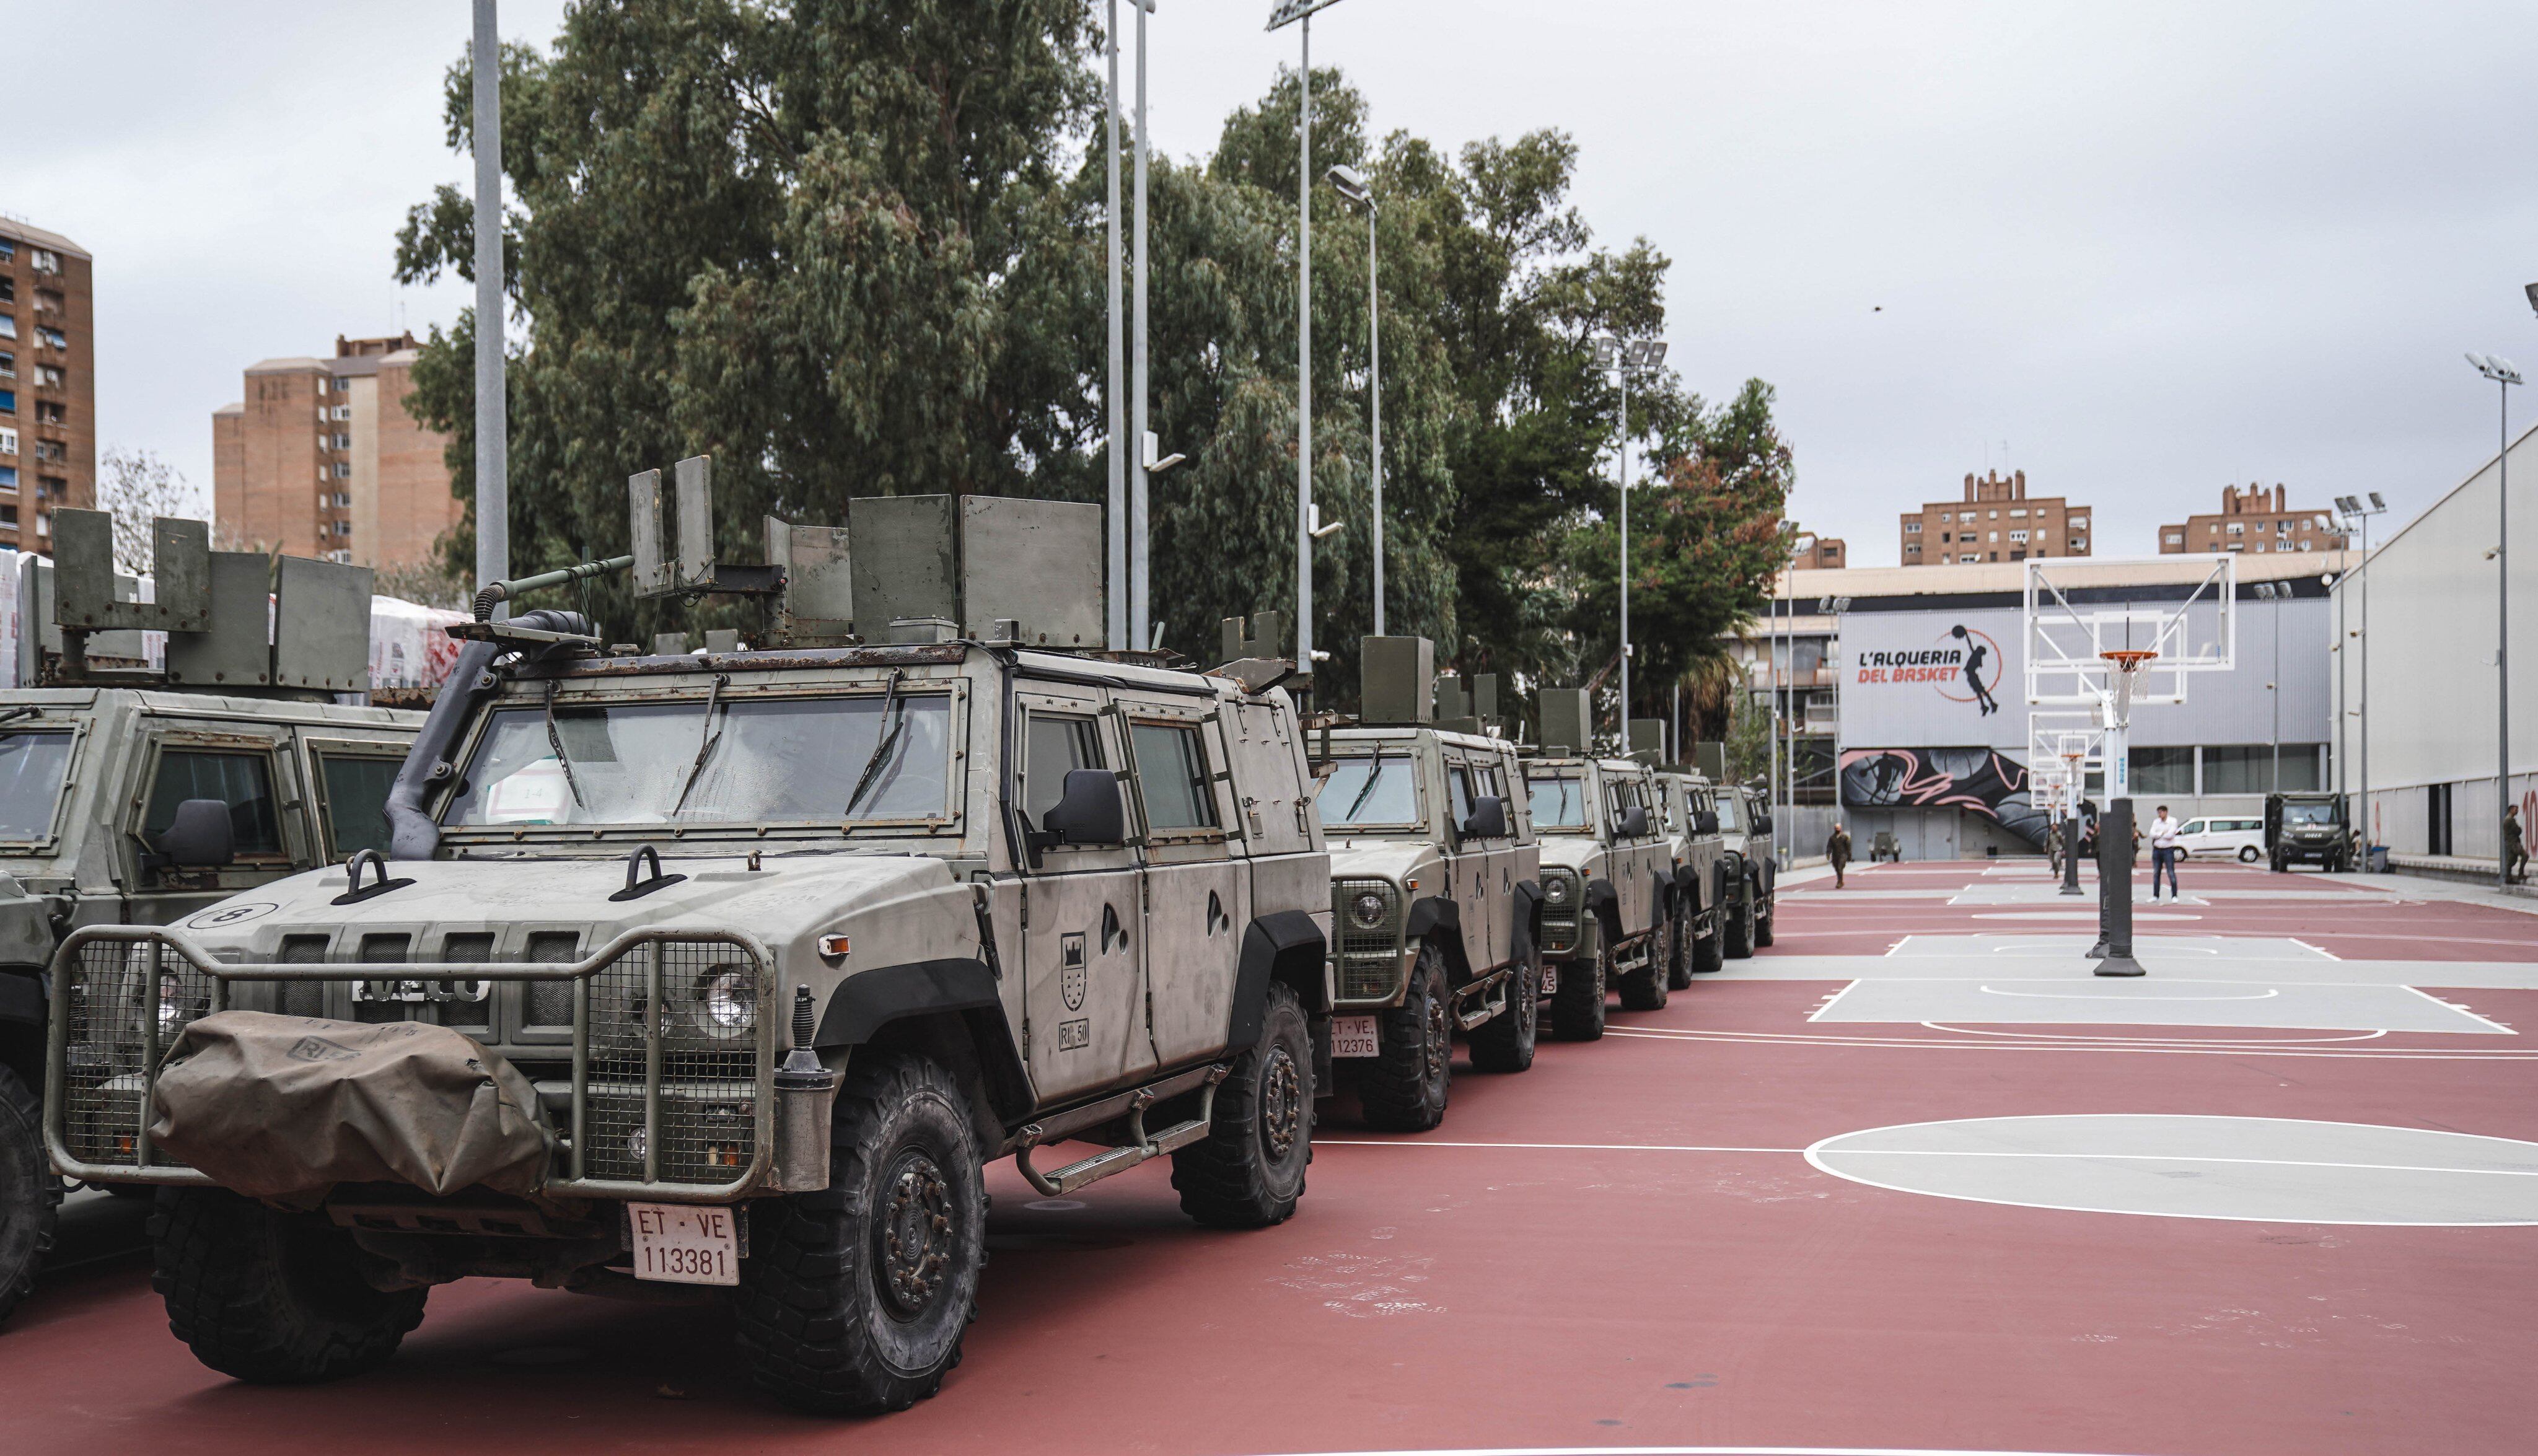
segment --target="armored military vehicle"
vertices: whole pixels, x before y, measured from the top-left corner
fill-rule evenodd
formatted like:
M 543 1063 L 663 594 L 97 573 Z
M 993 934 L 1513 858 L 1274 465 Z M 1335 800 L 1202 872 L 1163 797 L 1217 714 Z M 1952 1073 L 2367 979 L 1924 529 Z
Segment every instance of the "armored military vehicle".
M 2352 831 L 2348 827 L 2343 795 L 2330 792 L 2298 792 L 2267 795 L 2263 830 L 2270 870 L 2283 874 L 2294 864 L 2312 863 L 2331 873 L 2351 869 L 2357 858 Z
M 1715 793 L 1714 801 L 1723 841 L 1723 860 L 1727 893 L 1723 906 L 1723 950 L 1727 959 L 1748 959 L 1758 947 L 1772 945 L 1776 864 L 1773 856 L 1772 824 L 1769 801 L 1760 790 L 1726 784 Z
M 163 924 L 257 886 L 386 844 L 385 793 L 423 715 L 336 701 L 367 690 L 370 569 L 315 561 L 211 551 L 204 522 L 160 520 L 154 602 L 133 601 L 139 582 L 114 573 L 108 516 L 66 507 L 53 512 L 56 561 L 24 560 L 19 577 L 19 688 L 0 691 L 0 1318 L 23 1297 L 51 1244 L 63 1187 L 47 1163 L 40 1133 L 48 963 L 63 936 L 91 924 Z M 167 631 L 161 667 L 150 667 L 142 630 Z M 280 634 L 268 641 L 268 599 Z
M 1726 901 L 1725 845 L 1715 807 L 1715 788 L 1699 772 L 1663 771 L 1656 776 L 1661 821 L 1674 848 L 1674 884 L 1669 915 L 1677 927 L 1669 969 L 1669 984 L 1674 990 L 1687 989 L 1693 974 L 1716 972 L 1723 965 L 1724 936 L 1722 908 Z
M 1604 1033 L 1608 988 L 1618 989 L 1624 1010 L 1654 1010 L 1667 1004 L 1676 924 L 1670 916 L 1675 873 L 1672 845 L 1656 816 L 1653 770 L 1631 760 L 1553 755 L 1550 747 L 1524 762 L 1531 821 L 1540 840 L 1542 897 L 1540 949 L 1554 1035 L 1566 1040 L 1593 1040 Z
M 51 1148 L 75 1177 L 166 1185 L 155 1259 L 172 1329 L 210 1366 L 250 1381 L 325 1380 L 378 1364 L 420 1320 L 433 1286 L 481 1275 L 597 1293 L 693 1291 L 729 1300 L 755 1380 L 788 1404 L 820 1413 L 899 1409 L 933 1393 L 959 1357 L 984 1260 L 984 1163 L 1004 1156 L 1048 1198 L 1167 1155 L 1183 1209 L 1205 1224 L 1259 1227 L 1289 1218 L 1305 1186 L 1317 1078 L 1327 1059 L 1329 875 L 1284 664 L 1240 663 L 1213 676 L 1078 650 L 1101 637 L 1099 508 L 1029 500 L 912 496 L 851 501 L 846 531 L 770 524 L 767 566 L 713 562 L 708 461 L 677 467 L 677 553 L 662 547 L 659 472 L 633 481 L 636 589 L 665 598 L 731 592 L 774 603 L 754 648 L 662 656 L 607 645 L 574 611 L 487 616 L 501 601 L 627 558 L 488 588 L 457 668 L 392 788 L 388 851 L 265 887 L 165 928 L 88 927 L 58 953 Z
M 1367 1121 L 1389 1130 L 1424 1131 L 1441 1122 L 1448 1098 L 1454 1033 L 1465 1033 L 1476 1070 L 1512 1073 L 1531 1066 L 1541 994 L 1534 935 L 1539 903 L 1539 852 L 1523 802 L 1515 793 L 1523 769 L 1511 744 L 1483 734 L 1442 731 L 1433 723 L 1433 646 L 1425 638 L 1368 637 L 1362 643 L 1362 725 L 1314 733 L 1307 744 L 1323 781 L 1317 803 L 1330 849 L 1338 955 L 1332 1037 L 1336 1074 L 1355 1085 Z

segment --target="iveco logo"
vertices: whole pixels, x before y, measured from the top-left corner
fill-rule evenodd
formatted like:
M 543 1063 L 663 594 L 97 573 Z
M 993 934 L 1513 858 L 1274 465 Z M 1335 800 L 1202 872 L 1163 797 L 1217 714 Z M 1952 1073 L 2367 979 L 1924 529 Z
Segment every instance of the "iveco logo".
M 275 902 L 251 902 L 222 906 L 200 913 L 182 923 L 186 928 L 209 929 L 224 927 L 254 919 L 272 912 L 279 907 Z

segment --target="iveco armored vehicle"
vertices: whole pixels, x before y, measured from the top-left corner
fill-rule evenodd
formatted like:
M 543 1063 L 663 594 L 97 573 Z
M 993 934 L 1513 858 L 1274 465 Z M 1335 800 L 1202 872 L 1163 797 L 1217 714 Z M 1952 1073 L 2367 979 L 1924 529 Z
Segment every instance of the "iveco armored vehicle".
M 1724 935 L 1722 906 L 1726 903 L 1725 845 L 1715 808 L 1715 789 L 1699 772 L 1669 771 L 1656 774 L 1662 823 L 1674 848 L 1674 890 L 1669 913 L 1676 926 L 1668 984 L 1674 989 L 1687 989 L 1692 974 L 1715 972 L 1723 965 Z
M 1723 841 L 1727 897 L 1722 907 L 1724 955 L 1729 959 L 1749 959 L 1757 948 L 1772 945 L 1776 864 L 1773 857 L 1772 825 L 1768 799 L 1757 789 L 1728 785 L 1716 790 L 1714 801 Z
M 20 560 L 18 689 L 0 690 L 0 1318 L 25 1295 L 53 1237 L 62 1185 L 47 1163 L 40 1131 L 48 963 L 63 935 L 92 924 L 163 924 L 251 888 L 386 844 L 385 793 L 423 715 L 337 701 L 368 689 L 369 568 L 250 553 L 213 553 L 202 521 L 160 520 L 155 602 L 132 601 L 138 582 L 114 573 L 107 515 L 65 507 L 52 513 L 57 561 Z M 144 657 L 143 629 L 167 632 L 160 668 Z
M 2343 796 L 2332 792 L 2273 793 L 2266 800 L 2264 827 L 2269 868 L 2279 874 L 2296 864 L 2312 863 L 2331 873 L 2352 868 L 2357 858 L 2347 822 Z
M 1541 846 L 1542 954 L 1554 1034 L 1565 1040 L 1593 1040 L 1604 1032 L 1608 987 L 1616 988 L 1627 1010 L 1655 1010 L 1667 1004 L 1675 926 L 1668 912 L 1674 886 L 1673 846 L 1655 815 L 1653 771 L 1631 760 L 1545 756 L 1524 761 L 1531 819 Z
M 1338 956 L 1332 1037 L 1336 1073 L 1355 1084 L 1366 1119 L 1378 1128 L 1421 1132 L 1441 1122 L 1448 1098 L 1453 1033 L 1466 1033 L 1475 1070 L 1520 1072 L 1532 1064 L 1539 1012 L 1539 964 L 1534 942 L 1540 854 L 1517 787 L 1523 771 L 1512 746 L 1497 738 L 1427 726 L 1433 648 L 1425 638 L 1364 638 L 1364 716 L 1394 723 L 1312 733 L 1307 742 L 1323 780 L 1317 803 L 1330 847 Z
M 173 1330 L 207 1365 L 250 1381 L 323 1380 L 376 1365 L 418 1324 L 432 1286 L 486 1275 L 585 1291 L 727 1296 L 755 1380 L 790 1405 L 824 1413 L 899 1409 L 933 1393 L 959 1357 L 984 1260 L 984 1163 L 1005 1156 L 1048 1198 L 1169 1154 L 1183 1209 L 1205 1224 L 1259 1227 L 1289 1218 L 1303 1190 L 1328 1008 L 1329 877 L 1284 663 L 1244 662 L 1210 676 L 1074 651 L 1102 634 L 1098 507 L 984 497 L 905 496 L 850 502 L 846 532 L 770 523 L 768 566 L 713 563 L 707 460 L 677 468 L 678 557 L 659 548 L 660 473 L 634 477 L 634 580 L 643 594 L 744 593 L 776 601 L 758 648 L 659 656 L 604 643 L 573 611 L 487 615 L 522 590 L 628 564 L 624 558 L 487 588 L 469 643 L 392 789 L 388 853 L 263 887 L 164 928 L 89 927 L 57 954 L 50 1143 L 65 1171 L 90 1181 L 164 1183 L 155 1259 Z

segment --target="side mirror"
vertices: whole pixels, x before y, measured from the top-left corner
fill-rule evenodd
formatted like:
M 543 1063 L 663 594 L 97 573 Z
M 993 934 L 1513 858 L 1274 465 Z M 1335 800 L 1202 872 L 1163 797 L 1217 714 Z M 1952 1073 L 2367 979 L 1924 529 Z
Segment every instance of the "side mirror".
M 156 846 L 159 867 L 191 868 L 213 868 L 230 865 L 234 861 L 234 840 L 230 806 L 218 799 L 190 799 L 178 803 L 169 827 L 159 834 Z
M 1505 799 L 1496 796 L 1481 796 L 1475 800 L 1473 808 L 1459 828 L 1462 836 L 1468 838 L 1490 838 L 1504 837 L 1510 832 Z
M 1059 802 L 1043 816 L 1044 830 L 1053 844 L 1120 844 L 1126 841 L 1125 811 L 1116 776 L 1106 769 L 1079 768 L 1067 771 Z
M 1696 829 L 1698 833 L 1705 835 L 1719 833 L 1719 824 L 1716 813 L 1710 810 L 1699 811 L 1696 817 Z
M 1624 837 L 1643 837 L 1649 832 L 1648 815 L 1644 806 L 1632 805 L 1625 808 L 1620 818 L 1618 831 Z
M 1758 816 L 1755 821 L 1755 832 L 1769 835 L 1773 831 L 1773 819 L 1769 814 Z

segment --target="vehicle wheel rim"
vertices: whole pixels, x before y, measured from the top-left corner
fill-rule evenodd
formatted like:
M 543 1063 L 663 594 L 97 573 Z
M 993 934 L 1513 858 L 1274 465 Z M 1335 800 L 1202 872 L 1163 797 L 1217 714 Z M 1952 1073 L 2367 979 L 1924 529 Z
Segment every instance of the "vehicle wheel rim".
M 1428 1083 L 1440 1085 L 1443 1080 L 1450 1054 L 1450 1030 L 1445 1000 L 1432 992 L 1429 997 L 1424 1020 L 1423 1076 Z
M 898 1317 L 910 1320 L 924 1313 L 946 1282 L 953 1257 L 952 1199 L 950 1184 L 937 1163 L 921 1151 L 909 1150 L 902 1154 L 892 1173 L 876 1226 L 877 1250 L 876 1271 L 884 1297 Z
M 1302 1080 L 1295 1059 L 1283 1045 L 1272 1049 L 1262 1071 L 1260 1123 L 1263 1145 L 1275 1159 L 1285 1159 L 1296 1148 L 1302 1128 Z

